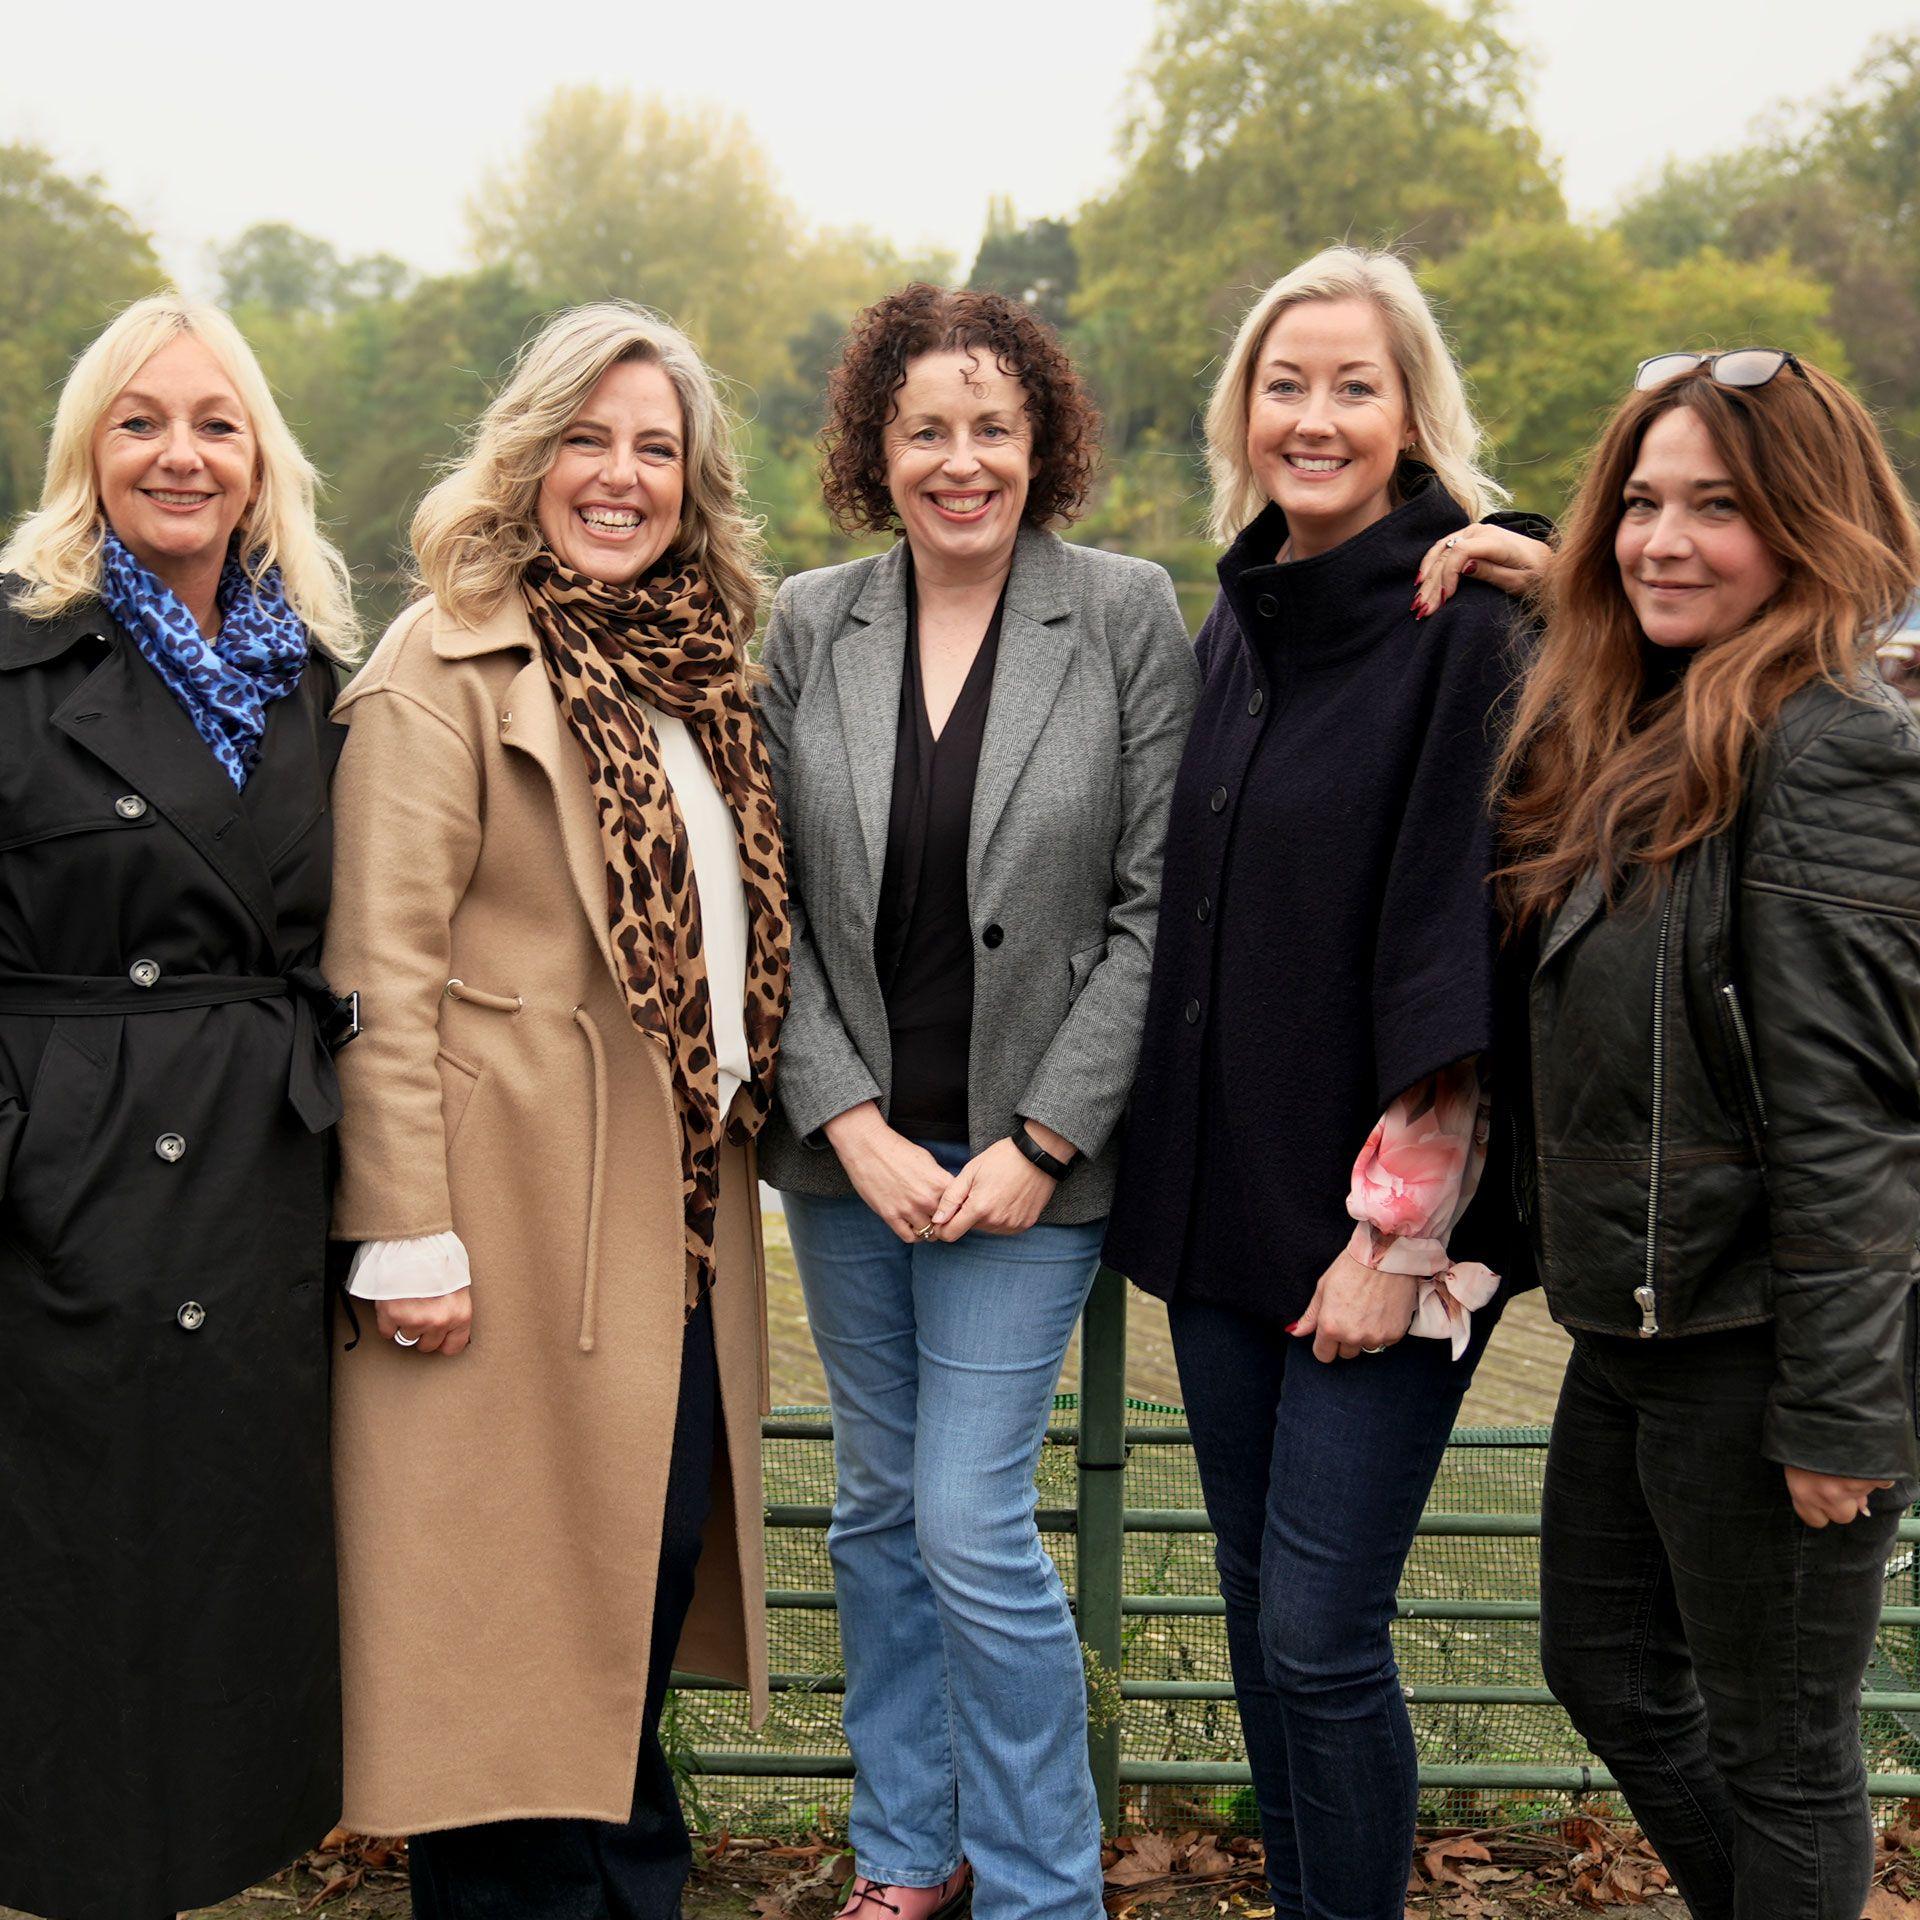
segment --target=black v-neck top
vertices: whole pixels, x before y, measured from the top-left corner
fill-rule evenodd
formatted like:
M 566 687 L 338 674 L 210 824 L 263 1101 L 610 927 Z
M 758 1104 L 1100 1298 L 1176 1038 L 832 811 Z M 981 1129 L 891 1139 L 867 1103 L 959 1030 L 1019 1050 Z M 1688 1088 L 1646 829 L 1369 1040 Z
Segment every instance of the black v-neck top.
M 907 622 L 888 833 L 875 928 L 875 964 L 887 1009 L 892 1053 L 890 1125 L 912 1138 L 968 1142 L 968 1083 L 973 999 L 973 938 L 967 892 L 967 858 L 972 801 L 991 695 L 1005 600 L 1004 590 L 948 719 L 936 740 L 931 730 L 920 667 L 917 596 L 910 559 L 906 572 Z

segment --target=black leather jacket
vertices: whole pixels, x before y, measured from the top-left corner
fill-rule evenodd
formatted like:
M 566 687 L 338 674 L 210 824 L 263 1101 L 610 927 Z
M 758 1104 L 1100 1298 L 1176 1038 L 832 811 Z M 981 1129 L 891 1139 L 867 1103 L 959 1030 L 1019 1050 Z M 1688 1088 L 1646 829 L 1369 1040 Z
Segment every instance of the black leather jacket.
M 1760 751 L 1736 826 L 1682 856 L 1666 889 L 1606 908 L 1595 876 L 1579 885 L 1545 928 L 1529 991 L 1535 1185 L 1525 1194 L 1551 1311 L 1571 1328 L 1660 1339 L 1773 1320 L 1778 1368 L 1762 1441 L 1767 1458 L 1813 1470 L 1871 1478 L 1911 1475 L 1916 1463 L 1914 1290 L 1920 1258 L 1920 722 L 1881 685 L 1862 681 L 1856 698 L 1822 681 L 1793 696 Z

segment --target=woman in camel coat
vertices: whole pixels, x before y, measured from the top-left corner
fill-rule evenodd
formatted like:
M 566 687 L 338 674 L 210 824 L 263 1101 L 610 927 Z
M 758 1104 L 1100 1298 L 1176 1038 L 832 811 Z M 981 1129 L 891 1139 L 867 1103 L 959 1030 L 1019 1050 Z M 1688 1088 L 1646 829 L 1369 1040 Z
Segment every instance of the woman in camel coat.
M 749 784 L 766 767 L 746 707 L 743 651 L 759 583 L 735 499 L 724 415 L 692 347 L 653 317 L 604 305 L 562 317 L 534 344 L 482 423 L 471 458 L 423 506 L 414 537 L 429 582 L 447 541 L 528 471 L 525 538 L 497 529 L 508 586 L 481 617 L 430 599 L 402 616 L 338 706 L 350 730 L 335 791 L 341 850 L 326 965 L 362 995 L 363 1040 L 346 1066 L 336 1237 L 360 1242 L 334 1376 L 346 1742 L 345 1820 L 359 1830 L 413 1835 L 416 1914 L 665 1916 L 676 1911 L 689 1848 L 655 1732 L 668 1671 L 677 1663 L 766 1693 L 758 1417 L 765 1405 L 764 1283 L 752 1148 L 785 989 L 784 881 L 770 803 L 756 816 Z M 589 708 L 625 721 L 650 758 L 619 766 L 671 815 L 666 840 L 634 843 L 681 852 L 680 980 L 620 905 L 662 883 L 623 866 L 581 718 Z M 672 719 L 628 700 L 619 653 L 678 648 L 688 580 L 708 583 L 725 711 Z M 588 631 L 584 683 L 557 678 L 554 609 L 634 620 L 617 643 Z M 712 1017 L 688 1056 L 645 1028 L 635 1007 L 663 982 L 673 1025 Z M 717 1072 L 730 1127 L 687 1118 L 685 1079 Z M 725 894 L 752 961 L 729 969 Z M 649 690 L 668 695 L 694 654 L 677 652 Z M 711 726 L 720 740 L 690 771 L 685 755 Z

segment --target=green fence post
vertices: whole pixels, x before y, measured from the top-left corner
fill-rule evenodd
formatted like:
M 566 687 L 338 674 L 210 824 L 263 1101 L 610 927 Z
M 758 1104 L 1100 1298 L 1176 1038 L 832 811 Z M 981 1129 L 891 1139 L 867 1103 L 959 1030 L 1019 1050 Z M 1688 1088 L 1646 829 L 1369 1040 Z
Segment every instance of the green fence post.
M 1118 1683 L 1122 1661 L 1125 1426 L 1126 1281 L 1104 1266 L 1095 1279 L 1081 1327 L 1081 1384 L 1078 1439 L 1077 1620 L 1081 1639 Z M 1118 1824 L 1121 1727 L 1117 1711 L 1103 1727 L 1089 1729 L 1090 1756 L 1103 1826 L 1111 1833 Z

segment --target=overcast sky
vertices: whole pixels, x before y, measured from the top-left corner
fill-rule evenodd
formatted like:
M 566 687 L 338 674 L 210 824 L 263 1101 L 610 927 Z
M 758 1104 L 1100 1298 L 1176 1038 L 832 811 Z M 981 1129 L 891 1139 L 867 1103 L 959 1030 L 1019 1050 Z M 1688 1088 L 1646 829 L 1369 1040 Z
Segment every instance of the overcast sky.
M 0 139 L 38 141 L 69 167 L 96 172 L 154 232 L 176 273 L 203 283 L 207 248 L 260 220 L 284 220 L 324 236 L 346 253 L 388 251 L 430 271 L 464 263 L 463 199 L 486 167 L 513 154 L 532 108 L 556 85 L 589 80 L 740 112 L 758 133 L 789 196 L 812 223 L 869 226 L 906 246 L 939 245 L 970 261 L 990 194 L 1013 191 L 1023 216 L 1069 212 L 1110 180 L 1121 98 L 1151 30 L 1153 0 L 1024 0 L 951 9 L 864 0 L 685 0 L 560 6 L 550 0 L 424 5 L 415 0 L 251 1 L 159 8 L 145 0 L 90 0 L 78 5 L 10 6 L 0 84 Z M 1599 214 L 1666 155 L 1698 156 L 1735 142 L 1765 106 L 1842 81 L 1877 34 L 1920 27 L 1920 0 L 1515 0 L 1512 28 L 1540 54 L 1536 116 L 1577 210 Z

